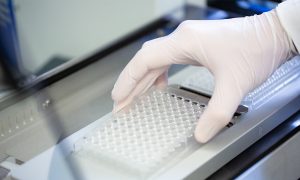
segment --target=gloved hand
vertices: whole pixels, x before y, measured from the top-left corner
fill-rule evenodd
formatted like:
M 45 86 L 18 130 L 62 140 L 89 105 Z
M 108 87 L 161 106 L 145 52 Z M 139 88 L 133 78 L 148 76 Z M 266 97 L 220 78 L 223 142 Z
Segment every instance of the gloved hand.
M 112 92 L 112 97 L 115 102 L 114 111 L 117 111 L 131 102 L 133 98 L 142 94 L 149 89 L 152 85 L 163 86 L 167 85 L 167 71 L 171 64 L 190 64 L 200 66 L 204 66 L 209 69 L 215 78 L 215 87 L 213 95 L 206 110 L 202 115 L 196 127 L 195 136 L 199 142 L 205 143 L 218 133 L 231 119 L 240 102 L 247 93 L 261 84 L 285 61 L 292 56 L 292 43 L 282 26 L 278 18 L 275 10 L 263 14 L 250 17 L 238 18 L 223 20 L 210 20 L 204 21 L 200 20 L 188 21 L 182 22 L 174 32 L 167 36 L 146 42 L 124 69 L 120 75 L 116 83 Z

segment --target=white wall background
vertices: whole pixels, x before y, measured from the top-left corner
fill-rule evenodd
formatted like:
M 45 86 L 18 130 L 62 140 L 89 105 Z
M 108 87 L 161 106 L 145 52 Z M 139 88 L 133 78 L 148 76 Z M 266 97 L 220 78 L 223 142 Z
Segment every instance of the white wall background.
M 53 55 L 64 55 L 72 58 L 77 57 L 104 46 L 130 32 L 150 22 L 171 10 L 183 4 L 185 0 L 127 0 L 125 1 L 109 0 L 21 0 L 15 0 L 17 22 L 21 47 L 23 59 L 26 60 L 25 64 L 30 71 L 35 71 L 45 64 Z
M 187 4 L 188 3 L 200 6 L 206 6 L 206 0 L 187 0 Z

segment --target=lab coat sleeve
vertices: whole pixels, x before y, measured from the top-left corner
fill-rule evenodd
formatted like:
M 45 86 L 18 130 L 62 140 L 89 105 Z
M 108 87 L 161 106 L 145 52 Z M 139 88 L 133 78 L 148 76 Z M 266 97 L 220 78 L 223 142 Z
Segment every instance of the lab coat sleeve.
M 280 21 L 283 27 L 293 42 L 296 48 L 294 51 L 299 54 L 300 50 L 300 0 L 288 0 L 278 5 L 276 10 Z

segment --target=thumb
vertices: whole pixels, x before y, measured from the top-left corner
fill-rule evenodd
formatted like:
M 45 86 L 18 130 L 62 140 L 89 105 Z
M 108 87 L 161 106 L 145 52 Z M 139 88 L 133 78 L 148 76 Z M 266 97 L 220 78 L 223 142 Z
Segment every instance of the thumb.
M 237 83 L 234 79 L 236 79 L 224 76 L 221 78 L 216 78 L 216 83 L 213 95 L 208 105 L 206 110 L 205 110 L 200 118 L 196 127 L 195 133 L 195 137 L 197 141 L 201 143 L 205 143 L 215 136 L 215 135 L 229 123 L 238 106 L 241 101 L 244 94 Z

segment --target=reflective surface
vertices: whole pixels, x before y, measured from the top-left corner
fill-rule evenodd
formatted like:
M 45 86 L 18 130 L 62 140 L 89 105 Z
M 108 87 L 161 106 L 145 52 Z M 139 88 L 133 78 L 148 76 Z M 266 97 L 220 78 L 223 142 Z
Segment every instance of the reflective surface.
M 182 0 L 171 1 L 143 0 L 142 1 L 136 0 L 119 1 L 97 0 L 82 1 L 80 0 L 14 0 L 14 11 L 16 19 L 16 23 L 22 59 L 26 68 L 31 72 L 37 75 L 42 74 L 57 66 L 73 59 L 78 58 L 97 50 L 104 48 L 115 41 L 128 34 L 155 20 L 162 15 L 183 4 Z
M 40 92 L 47 93 L 48 97 L 51 101 L 51 105 L 55 110 L 64 129 L 65 134 L 60 138 L 64 138 L 86 126 L 108 113 L 112 110 L 113 103 L 111 99 L 111 90 L 118 75 L 134 54 L 135 54 L 145 41 L 159 37 L 162 33 L 167 34 L 171 32 L 176 28 L 176 24 L 171 23 L 158 29 L 129 44 L 129 45 L 114 52 L 65 78 L 50 85 Z M 5 133 L 0 142 L 0 158 L 10 156 L 14 157 L 22 161 L 27 161 L 48 148 L 57 143 L 57 139 L 58 133 L 51 132 L 51 128 L 47 125 L 47 117 L 42 109 L 43 105 L 40 101 L 37 101 L 38 92 L 26 98 L 19 97 L 8 99 L 0 103 L 0 131 Z M 186 10 L 186 19 L 207 19 L 215 16 L 214 14 L 220 12 L 210 9 L 204 9 L 189 6 Z M 173 65 L 169 71 L 170 76 L 181 70 L 183 66 L 179 65 Z M 31 124 L 31 116 L 34 120 Z M 7 132 L 10 128 L 12 133 Z M 52 117 L 50 112 L 50 118 Z
M 254 109 L 258 108 L 270 98 L 277 92 L 295 79 L 297 79 L 300 75 L 299 71 L 300 69 L 300 61 L 298 58 L 294 58 L 294 59 L 286 62 L 277 69 L 264 83 L 247 94 L 244 98 L 241 104 Z M 214 88 L 214 77 L 206 68 L 202 67 L 198 67 L 197 71 L 186 79 L 181 85 L 184 88 L 210 96 L 212 95 Z
M 34 114 L 36 122 L 31 125 L 18 127 L 24 129 L 11 136 L 0 141 L 0 159 L 2 154 L 5 160 L 9 156 L 25 162 L 19 170 L 14 172 L 14 176 L 23 179 L 27 176 L 33 176 L 27 179 L 35 179 L 38 177 L 51 177 L 48 179 L 61 179 L 63 171 L 61 166 L 56 161 L 65 159 L 57 156 L 57 151 L 68 154 L 72 153 L 74 143 L 92 129 L 99 126 L 103 122 L 109 117 L 101 117 L 111 111 L 113 102 L 110 97 L 110 93 L 117 76 L 129 60 L 145 41 L 154 38 L 158 37 L 158 33 L 153 33 L 113 53 L 85 68 L 59 81 L 44 89 L 51 98 L 50 109 L 56 109 L 55 113 L 59 115 L 62 126 L 67 133 L 64 137 L 70 136 L 63 142 L 68 142 L 57 149 L 55 154 L 52 150 L 56 147 L 50 149 L 40 156 L 36 156 L 43 152 L 56 144 L 61 137 L 46 124 L 45 111 L 40 111 L 45 106 L 40 101 L 36 101 L 34 96 L 27 99 L 33 99 L 36 103 L 31 106 L 26 103 L 31 101 L 25 100 L 7 108 L 1 112 L 4 118 L 9 117 L 17 122 L 23 122 L 23 118 L 30 118 L 25 112 L 30 112 L 31 107 L 39 110 L 39 114 Z M 178 159 L 176 166 L 163 174 L 161 179 L 168 179 L 183 178 L 190 174 L 195 170 L 199 169 L 199 177 L 206 176 L 238 154 L 251 144 L 277 125 L 296 110 L 300 103 L 299 98 L 295 99 L 298 91 L 297 86 L 293 87 L 292 84 L 288 84 L 286 88 L 277 93 L 274 97 L 261 108 L 246 114 L 240 121 L 226 131 L 223 132 L 210 143 L 200 148 L 193 143 L 190 149 L 196 154 L 190 153 L 190 157 Z M 81 163 L 74 163 L 79 166 L 80 172 L 91 175 L 87 170 L 91 170 L 97 178 L 109 179 L 104 177 L 108 173 L 113 172 L 108 175 L 116 175 L 115 169 L 109 169 L 112 171 L 93 169 L 99 167 L 99 165 L 86 166 Z M 170 84 L 177 84 L 194 72 L 187 68 L 170 78 Z M 206 11 L 202 10 L 196 11 L 189 11 L 187 18 L 192 19 L 207 19 Z M 51 117 L 51 111 L 46 114 Z M 225 146 L 229 148 L 223 152 Z M 212 163 L 215 168 L 210 168 Z M 289 103 L 294 99 L 293 104 Z M 36 162 L 36 166 L 32 165 Z M 38 173 L 35 169 L 39 169 Z M 44 165 L 42 168 L 40 164 Z

